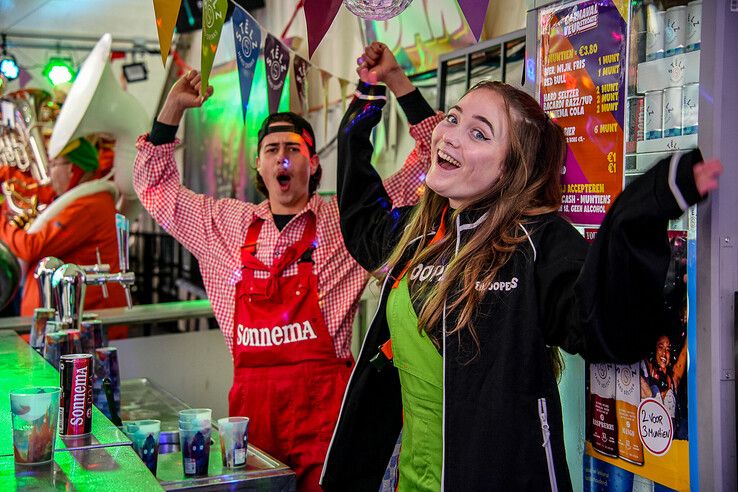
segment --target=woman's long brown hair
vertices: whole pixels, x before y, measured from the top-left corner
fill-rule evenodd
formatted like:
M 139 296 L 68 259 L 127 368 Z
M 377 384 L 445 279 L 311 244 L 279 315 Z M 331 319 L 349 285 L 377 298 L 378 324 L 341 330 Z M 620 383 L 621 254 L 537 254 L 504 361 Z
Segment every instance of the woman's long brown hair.
M 510 138 L 510 144 L 500 177 L 483 197 L 454 211 L 452 216 L 453 222 L 464 210 L 477 210 L 488 214 L 485 220 L 477 227 L 469 240 L 456 252 L 456 233 L 447 233 L 440 241 L 430 244 L 430 235 L 444 219 L 441 215 L 449 200 L 427 188 L 408 225 L 388 261 L 389 265 L 397 265 L 413 251 L 408 270 L 422 263 L 427 264 L 442 257 L 450 259 L 440 281 L 421 285 L 414 295 L 423 302 L 419 317 L 419 329 L 426 331 L 436 344 L 440 343 L 436 335 L 445 315 L 454 314 L 455 326 L 447 327 L 446 334 L 468 332 L 479 351 L 479 337 L 472 321 L 485 291 L 476 289 L 477 281 L 489 284 L 508 261 L 518 246 L 528 240 L 520 225 L 533 217 L 558 210 L 561 202 L 560 173 L 566 157 L 566 145 L 562 129 L 550 120 L 536 101 L 526 93 L 509 85 L 494 81 L 482 81 L 471 88 L 467 93 L 480 90 L 498 93 L 505 102 Z M 563 367 L 558 351 L 551 351 L 554 372 L 558 378 Z

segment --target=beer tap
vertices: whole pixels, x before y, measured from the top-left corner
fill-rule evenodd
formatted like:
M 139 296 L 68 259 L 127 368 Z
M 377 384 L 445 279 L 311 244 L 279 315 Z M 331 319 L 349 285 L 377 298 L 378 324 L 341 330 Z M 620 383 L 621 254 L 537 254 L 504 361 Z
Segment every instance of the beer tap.
M 54 271 L 65 263 L 56 257 L 49 256 L 41 259 L 34 272 L 34 277 L 37 281 L 41 298 L 41 307 L 46 308 L 56 308 L 55 297 L 52 290 L 52 278 Z M 97 253 L 97 264 L 93 265 L 77 265 L 87 274 L 110 273 L 110 265 L 102 263 L 98 248 Z M 103 283 L 103 297 L 108 298 L 107 286 Z
M 128 309 L 132 308 L 132 299 L 129 287 L 135 283 L 135 274 L 128 271 L 128 239 L 129 223 L 127 217 L 117 213 L 116 218 L 120 272 L 114 273 L 109 273 L 110 265 L 98 264 L 93 267 L 107 267 L 107 273 L 87 273 L 83 267 L 72 264 L 65 264 L 57 268 L 53 274 L 51 284 L 54 295 L 59 321 L 64 325 L 79 329 L 84 309 L 85 294 L 87 285 L 104 285 L 111 282 L 119 283 L 125 290 Z
M 63 265 L 63 262 L 57 258 L 49 256 L 41 259 L 38 264 L 34 272 L 34 277 L 37 281 L 41 299 L 41 307 L 46 308 L 55 308 L 54 296 L 52 288 L 52 278 L 54 271 Z

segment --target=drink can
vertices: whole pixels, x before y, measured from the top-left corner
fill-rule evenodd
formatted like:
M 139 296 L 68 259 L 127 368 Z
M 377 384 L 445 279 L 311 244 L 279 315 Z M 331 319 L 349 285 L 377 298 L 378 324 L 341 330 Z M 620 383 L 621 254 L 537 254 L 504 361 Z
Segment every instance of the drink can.
M 66 331 L 67 333 L 67 343 L 65 348 L 66 352 L 62 355 L 71 354 L 79 354 L 84 353 L 82 346 L 81 334 L 80 330 L 76 329 L 71 329 Z
M 644 106 L 645 104 L 644 97 L 640 96 L 628 98 L 628 133 L 626 141 L 631 142 L 641 141 L 644 140 Z
M 103 384 L 105 378 L 110 379 L 113 394 L 113 398 L 115 406 L 115 413 L 119 415 L 121 397 L 120 392 L 120 374 L 116 347 L 104 347 L 95 349 L 94 365 L 93 400 L 98 409 L 110 419 L 112 414 L 105 394 Z
M 85 350 L 85 352 L 93 354 L 95 349 L 105 347 L 108 345 L 107 334 L 100 319 L 91 319 L 89 320 L 85 320 L 80 323 L 81 330 L 84 334 L 82 338 L 89 337 L 90 348 L 89 352 Z
M 701 43 L 701 28 L 702 0 L 695 0 L 687 4 L 686 32 L 685 39 L 686 51 L 695 51 L 700 49 Z
M 647 6 L 646 17 L 646 60 L 649 61 L 662 58 L 664 57 L 664 32 L 665 12 L 659 9 L 653 4 Z
M 668 87 L 664 90 L 663 103 L 663 127 L 664 137 L 678 136 L 682 134 L 682 86 Z
M 663 91 L 651 91 L 644 94 L 644 124 L 645 140 L 663 138 Z
M 615 402 L 616 398 L 616 369 L 614 364 L 594 363 L 589 366 L 590 391 L 589 400 L 590 406 L 589 437 L 594 449 L 607 456 L 618 457 L 618 450 L 616 408 Z
M 665 15 L 664 30 L 664 48 L 665 56 L 670 56 L 684 52 L 686 33 L 687 7 L 683 5 L 668 8 Z
M 92 414 L 92 383 L 93 357 L 89 354 L 69 354 L 61 356 L 59 365 L 61 392 L 60 402 L 59 433 L 63 436 L 80 436 L 89 434 L 91 430 Z
M 640 388 L 639 363 L 631 365 L 616 365 L 617 378 L 616 389 L 616 401 L 615 401 L 618 441 L 618 456 L 622 459 L 641 466 L 644 462 L 643 448 L 640 438 L 638 411 L 638 406 L 640 402 Z
M 33 314 L 29 340 L 29 345 L 41 353 L 43 351 L 47 322 L 54 319 L 56 314 L 55 310 L 51 308 L 36 308 Z
M 694 83 L 683 86 L 682 99 L 682 134 L 686 135 L 698 133 L 699 90 L 699 83 Z
M 63 332 L 56 331 L 56 332 L 47 333 L 45 337 L 44 350 L 44 357 L 54 368 L 59 369 L 59 361 L 62 354 L 63 347 L 67 342 L 67 335 Z

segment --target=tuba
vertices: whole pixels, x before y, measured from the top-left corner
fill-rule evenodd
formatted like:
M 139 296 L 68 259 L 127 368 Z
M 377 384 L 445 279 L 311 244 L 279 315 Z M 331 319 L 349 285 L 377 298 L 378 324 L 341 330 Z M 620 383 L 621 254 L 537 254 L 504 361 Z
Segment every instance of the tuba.
M 2 111 L 0 130 L 0 160 L 3 165 L 15 167 L 24 172 L 30 171 L 35 181 L 40 185 L 49 184 L 50 180 L 48 172 L 48 159 L 42 132 L 44 121 L 49 119 L 48 103 L 51 99 L 51 95 L 47 92 L 40 89 L 25 89 L 8 94 L 0 99 L 0 107 Z
M 133 166 L 136 153 L 135 142 L 138 136 L 146 131 L 150 123 L 147 112 L 132 95 L 123 90 L 113 74 L 109 61 L 112 39 L 110 33 L 102 36 L 84 62 L 74 81 L 56 120 L 49 143 L 49 156 L 53 158 L 59 155 L 66 145 L 74 139 L 92 134 L 105 134 L 115 139 L 114 158 L 112 174 L 118 197 L 117 209 L 132 220 L 138 217 L 141 207 L 133 187 Z M 37 232 L 44 223 L 52 218 L 81 193 L 86 193 L 86 188 L 70 190 L 59 197 L 41 213 L 28 230 L 29 234 Z M 109 177 L 96 181 L 107 181 Z

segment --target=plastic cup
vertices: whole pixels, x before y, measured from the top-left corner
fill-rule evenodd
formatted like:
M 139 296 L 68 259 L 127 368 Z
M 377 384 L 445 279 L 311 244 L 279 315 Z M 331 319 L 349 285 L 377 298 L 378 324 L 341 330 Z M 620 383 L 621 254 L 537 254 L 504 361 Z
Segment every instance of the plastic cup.
M 60 387 L 29 387 L 11 391 L 10 396 L 15 462 L 22 465 L 33 465 L 47 463 L 53 460 L 59 411 Z
M 133 443 L 133 448 L 147 467 L 156 476 L 159 446 L 159 438 L 161 427 L 161 420 L 147 419 L 149 420 L 122 421 L 122 431 L 130 438 Z
M 211 432 L 211 417 L 212 413 L 211 409 L 199 409 L 190 409 L 179 411 L 179 428 L 180 446 L 182 453 L 184 476 L 206 476 L 208 472 L 208 467 L 210 450 Z
M 228 417 L 217 420 L 223 462 L 223 466 L 229 468 L 236 468 L 245 466 L 247 457 L 248 437 L 248 431 L 249 417 Z

